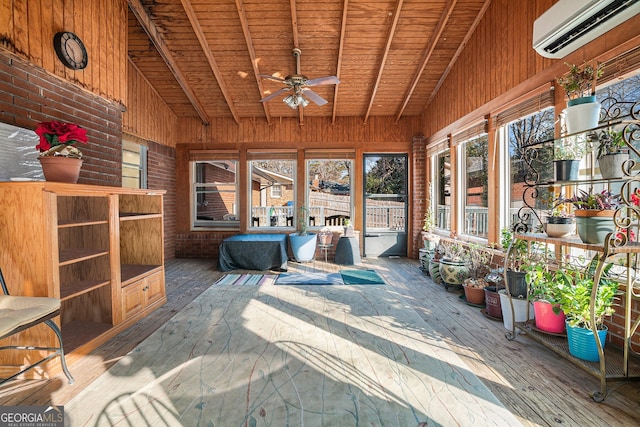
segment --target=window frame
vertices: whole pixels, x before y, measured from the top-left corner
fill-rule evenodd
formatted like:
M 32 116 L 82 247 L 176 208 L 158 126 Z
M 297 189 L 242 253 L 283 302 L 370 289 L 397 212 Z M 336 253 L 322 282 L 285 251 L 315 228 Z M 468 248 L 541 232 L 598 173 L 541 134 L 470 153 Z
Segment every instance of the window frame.
M 354 170 L 355 172 L 355 151 L 351 150 L 307 150 L 305 153 L 305 165 L 304 169 L 305 177 L 304 206 L 313 209 L 310 203 L 311 190 L 310 189 L 310 162 L 317 161 L 330 161 L 349 162 L 349 216 L 353 222 L 355 206 L 355 198 L 352 193 L 355 182 Z M 310 217 L 317 216 L 314 226 L 308 224 L 308 229 L 315 230 L 319 230 L 325 227 L 324 222 L 325 215 L 318 216 L 311 213 Z M 297 216 L 298 212 L 296 212 L 295 217 L 297 222 Z
M 239 206 L 239 192 L 240 188 L 239 169 L 239 159 L 225 156 L 217 157 L 213 154 L 203 157 L 191 158 L 189 162 L 190 180 L 190 223 L 192 231 L 211 230 L 211 229 L 222 230 L 239 230 L 240 226 L 239 216 L 237 210 Z M 209 220 L 197 218 L 198 210 L 197 204 L 202 194 L 199 194 L 198 188 L 216 187 L 222 182 L 203 183 L 198 181 L 198 169 L 197 165 L 200 163 L 211 163 L 214 162 L 232 162 L 235 166 L 235 175 L 233 183 L 221 183 L 227 185 L 231 184 L 235 187 L 233 191 L 227 190 L 222 193 L 234 192 L 234 197 L 232 207 L 233 212 L 228 215 L 235 215 L 235 219 L 225 220 Z

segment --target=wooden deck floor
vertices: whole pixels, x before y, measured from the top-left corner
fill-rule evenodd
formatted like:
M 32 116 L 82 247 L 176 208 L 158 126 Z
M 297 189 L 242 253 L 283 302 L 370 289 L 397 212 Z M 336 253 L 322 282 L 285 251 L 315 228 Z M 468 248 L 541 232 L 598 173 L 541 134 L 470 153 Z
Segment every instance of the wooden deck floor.
M 445 289 L 435 284 L 421 272 L 417 261 L 407 259 L 365 258 L 361 267 L 376 269 L 395 290 L 426 322 L 430 323 L 441 337 L 467 364 L 507 408 L 527 426 L 625 426 L 640 425 L 640 382 L 615 383 L 605 401 L 597 404 L 590 398 L 590 393 L 599 389 L 599 380 L 566 360 L 525 336 L 519 336 L 513 341 L 505 340 L 503 323 L 486 318 L 477 308 L 466 305 L 459 297 L 461 291 Z M 70 367 L 76 381 L 74 385 L 68 385 L 64 376 L 59 375 L 48 381 L 14 381 L 0 388 L 0 405 L 39 405 L 52 404 L 63 405 L 100 375 L 224 274 L 215 270 L 215 261 L 180 259 L 167 262 L 166 269 L 168 303 L 152 314 Z M 340 266 L 319 261 L 305 264 L 289 263 L 289 272 L 313 270 L 338 271 Z

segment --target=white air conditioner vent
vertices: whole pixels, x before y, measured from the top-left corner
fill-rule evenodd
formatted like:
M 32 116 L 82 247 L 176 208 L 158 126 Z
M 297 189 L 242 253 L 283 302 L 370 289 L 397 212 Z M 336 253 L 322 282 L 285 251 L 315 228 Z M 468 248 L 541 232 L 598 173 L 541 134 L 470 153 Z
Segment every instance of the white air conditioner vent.
M 533 47 L 542 56 L 552 58 L 562 58 L 582 46 L 598 37 L 616 26 L 636 15 L 640 12 L 640 0 L 560 0 L 534 22 L 533 35 Z

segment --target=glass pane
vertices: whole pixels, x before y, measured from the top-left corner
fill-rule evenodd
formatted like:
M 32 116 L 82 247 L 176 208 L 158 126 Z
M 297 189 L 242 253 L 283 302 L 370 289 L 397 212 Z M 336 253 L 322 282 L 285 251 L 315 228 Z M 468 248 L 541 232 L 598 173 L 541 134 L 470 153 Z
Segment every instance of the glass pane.
M 487 237 L 488 226 L 488 139 L 486 135 L 469 141 L 464 144 L 466 167 L 464 171 L 465 178 L 464 181 L 465 187 L 464 210 L 465 214 L 464 229 L 465 234 L 481 237 Z
M 451 188 L 451 175 L 450 152 L 451 151 L 448 150 L 438 155 L 436 159 L 436 187 L 437 187 L 435 195 L 436 203 L 436 226 L 441 229 L 450 230 Z
M 406 204 L 407 196 L 406 189 L 407 179 L 406 156 L 389 156 L 371 157 L 367 156 L 365 160 L 365 184 L 366 198 L 365 202 L 366 222 L 365 227 L 368 231 L 373 230 L 384 231 L 382 230 L 404 231 L 406 226 Z
M 308 183 L 307 204 L 309 210 L 309 221 L 311 226 L 321 226 L 340 225 L 345 218 L 351 218 L 352 207 L 351 188 L 352 171 L 353 165 L 352 161 L 347 159 L 342 160 L 336 159 L 329 160 L 307 160 Z
M 511 227 L 514 223 L 521 222 L 527 225 L 529 230 L 537 230 L 541 227 L 540 222 L 542 211 L 548 209 L 553 202 L 554 195 L 545 187 L 538 187 L 537 198 L 534 188 L 528 187 L 526 183 L 554 181 L 553 163 L 554 153 L 552 144 L 546 146 L 536 145 L 540 142 L 552 139 L 554 135 L 554 108 L 549 108 L 508 124 L 509 155 L 510 159 L 509 165 L 510 185 L 510 216 L 507 226 Z M 535 145 L 535 150 L 531 148 Z M 535 214 L 531 208 L 535 209 Z
M 296 162 L 292 160 L 258 160 L 248 162 L 251 173 L 250 190 L 250 198 L 251 216 L 250 227 L 268 228 L 273 227 L 296 227 L 294 207 Z
M 237 198 L 237 178 L 236 174 L 237 162 L 233 161 L 207 161 L 195 163 L 195 182 L 194 187 L 195 198 L 196 226 L 239 226 L 238 216 L 236 209 L 238 205 Z
M 43 180 L 42 168 L 38 160 L 38 151 L 34 148 L 38 144 L 39 138 L 34 131 L 25 129 L 4 123 L 0 123 L 0 149 L 2 153 L 0 157 L 0 181 L 7 181 L 12 178 Z

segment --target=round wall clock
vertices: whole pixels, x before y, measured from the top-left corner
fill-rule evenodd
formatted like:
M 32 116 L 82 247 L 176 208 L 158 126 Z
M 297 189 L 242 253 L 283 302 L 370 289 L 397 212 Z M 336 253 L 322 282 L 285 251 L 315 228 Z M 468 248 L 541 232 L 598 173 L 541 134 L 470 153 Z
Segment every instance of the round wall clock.
M 61 62 L 67 67 L 76 70 L 84 69 L 88 63 L 88 55 L 85 47 L 81 39 L 75 34 L 71 32 L 57 32 L 54 37 L 54 48 L 57 55 Z

